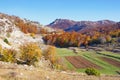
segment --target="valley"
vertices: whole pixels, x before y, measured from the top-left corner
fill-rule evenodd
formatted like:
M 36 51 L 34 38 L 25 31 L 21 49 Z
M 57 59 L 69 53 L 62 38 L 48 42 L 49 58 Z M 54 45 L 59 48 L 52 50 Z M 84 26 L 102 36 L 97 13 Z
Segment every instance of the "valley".
M 38 22 L 32 21 L 25 19 L 21 19 L 20 17 L 8 15 L 3 13 L 0 13 L 0 71 L 3 73 L 0 73 L 0 80 L 62 80 L 62 79 L 67 80 L 107 80 L 119 80 L 120 78 L 120 26 L 119 22 L 115 22 L 106 20 L 93 22 L 89 21 L 81 21 L 77 22 L 69 20 L 59 19 L 52 23 L 51 24 L 53 27 L 47 25 L 47 26 L 42 25 Z M 91 70 L 90 75 L 86 73 L 86 69 Z M 92 72 L 93 70 L 93 72 L 97 71 L 94 75 Z M 76 25 L 77 28 L 73 29 Z M 60 29 L 59 27 L 60 24 Z M 71 28 L 69 29 L 66 28 Z M 77 29 L 78 31 L 75 30 Z M 95 74 L 100 74 L 98 75 Z M 59 79 L 58 78 L 59 75 Z

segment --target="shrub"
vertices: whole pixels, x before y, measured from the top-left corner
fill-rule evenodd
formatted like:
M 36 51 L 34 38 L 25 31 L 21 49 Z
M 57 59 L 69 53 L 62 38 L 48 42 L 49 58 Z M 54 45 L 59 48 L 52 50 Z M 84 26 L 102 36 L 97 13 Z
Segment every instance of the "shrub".
M 54 64 L 58 61 L 57 60 L 56 48 L 52 46 L 49 46 L 45 52 L 44 56 L 46 57 L 44 58 L 50 60 L 52 64 Z
M 87 75 L 91 75 L 100 76 L 100 72 L 97 70 L 93 68 L 87 68 L 85 71 L 85 72 Z
M 4 40 L 5 43 L 10 44 L 8 40 L 7 39 L 6 37 Z
M 35 63 L 36 62 L 40 60 L 38 59 L 40 59 L 42 55 L 41 54 L 41 50 L 37 44 L 35 43 L 31 43 L 21 46 L 20 47 L 20 52 L 21 56 L 20 54 L 20 60 L 24 61 L 26 64 L 30 65 L 34 65 Z
M 30 33 L 30 36 L 33 38 L 35 38 L 35 33 Z
M 48 46 L 43 55 L 47 61 L 48 59 L 52 64 L 52 68 L 60 70 L 67 70 L 67 67 L 64 61 L 65 60 L 59 57 L 58 56 L 56 51 L 56 47 L 52 46 Z
M 16 53 L 18 53 L 14 50 L 10 49 L 2 49 L 1 47 L 0 51 L 1 49 L 0 53 L 1 57 L 0 55 L 0 59 L 1 61 L 10 62 L 16 62 Z

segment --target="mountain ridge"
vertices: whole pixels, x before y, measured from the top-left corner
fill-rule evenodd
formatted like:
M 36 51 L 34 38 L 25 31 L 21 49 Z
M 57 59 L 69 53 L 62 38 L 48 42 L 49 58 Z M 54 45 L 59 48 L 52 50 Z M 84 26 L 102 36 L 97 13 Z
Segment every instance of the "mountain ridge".
M 56 20 L 49 24 L 48 25 L 48 26 L 53 28 L 62 29 L 69 32 L 70 31 L 74 31 L 78 32 L 83 29 L 88 28 L 100 27 L 104 26 L 108 26 L 116 24 L 117 22 L 110 20 L 106 20 L 92 21 L 75 21 L 67 19 L 56 19 Z

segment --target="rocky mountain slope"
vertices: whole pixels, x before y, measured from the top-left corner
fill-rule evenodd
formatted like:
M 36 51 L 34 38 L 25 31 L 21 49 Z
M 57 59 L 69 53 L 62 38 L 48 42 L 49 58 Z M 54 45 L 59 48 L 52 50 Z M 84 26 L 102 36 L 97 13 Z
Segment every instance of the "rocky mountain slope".
M 0 45 L 5 48 L 12 49 L 10 48 L 15 49 L 16 49 L 21 45 L 25 44 L 26 43 L 33 42 L 41 44 L 45 43 L 44 42 L 42 38 L 42 35 L 41 34 L 45 32 L 49 32 L 47 33 L 51 32 L 55 31 L 55 30 L 49 27 L 41 25 L 39 22 L 27 20 L 28 19 L 22 19 L 19 17 L 15 16 L 2 13 L 0 13 Z M 6 42 L 7 40 L 7 44 Z
M 62 30 L 69 31 L 77 31 L 78 32 L 85 29 L 99 27 L 105 26 L 109 26 L 115 24 L 116 24 L 116 22 L 108 20 L 92 21 L 76 21 L 64 19 L 56 19 L 56 20 L 49 24 L 48 26 L 52 27 L 53 28 L 64 29 Z
M 11 49 L 9 48 L 16 49 L 21 45 L 27 42 L 34 42 L 43 43 L 42 36 L 39 35 L 39 37 L 33 38 L 34 37 L 30 36 L 30 33 L 26 34 L 25 33 L 21 31 L 20 27 L 16 25 L 16 18 L 17 18 L 19 17 L 12 16 L 8 16 L 10 15 L 0 13 L 0 45 L 3 45 L 1 46 L 7 48 Z M 26 24 L 28 22 L 24 20 L 23 20 Z M 21 18 L 17 19 L 19 20 Z

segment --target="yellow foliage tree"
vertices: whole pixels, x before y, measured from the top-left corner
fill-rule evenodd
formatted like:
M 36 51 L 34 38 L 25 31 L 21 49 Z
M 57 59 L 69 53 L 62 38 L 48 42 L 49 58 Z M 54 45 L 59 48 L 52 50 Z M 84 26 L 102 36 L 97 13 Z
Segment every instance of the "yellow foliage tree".
M 0 59 L 1 61 L 10 62 L 16 62 L 16 56 L 17 52 L 15 50 L 9 49 L 3 49 L 0 45 L 0 55 L 1 55 Z
M 57 60 L 56 48 L 52 46 L 49 46 L 44 55 L 46 59 L 50 60 L 52 64 L 54 64 L 58 61 Z
M 20 52 L 21 54 L 20 59 L 26 62 L 26 64 L 30 65 L 34 65 L 35 62 L 39 61 L 40 57 L 41 59 L 42 53 L 41 55 L 41 50 L 37 44 L 35 43 L 30 43 L 25 45 L 24 45 L 20 47 Z

